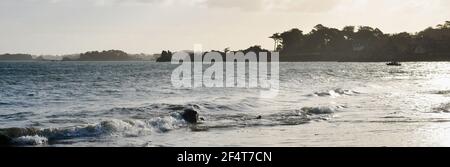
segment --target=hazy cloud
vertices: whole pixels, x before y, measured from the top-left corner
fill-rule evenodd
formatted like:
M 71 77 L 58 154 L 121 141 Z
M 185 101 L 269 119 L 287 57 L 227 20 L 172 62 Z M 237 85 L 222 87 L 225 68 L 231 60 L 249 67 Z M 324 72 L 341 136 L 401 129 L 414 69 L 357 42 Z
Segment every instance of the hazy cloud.
M 246 1 L 238 0 L 205 0 L 205 4 L 210 7 L 234 8 L 238 8 L 246 10 L 255 10 L 278 11 L 301 12 L 318 12 L 327 11 L 331 9 L 337 5 L 342 0 L 319 0 L 321 1 L 315 0 L 244 0 Z
M 319 12 L 326 11 L 332 9 L 343 0 L 279 0 L 121 0 L 124 1 L 130 1 L 148 3 L 160 3 L 171 4 L 186 3 L 199 6 L 214 8 L 233 8 L 240 9 L 246 11 L 271 11 L 308 12 Z
M 232 8 L 239 9 L 245 11 L 264 11 L 297 12 L 320 12 L 327 11 L 332 9 L 339 4 L 343 0 L 275 0 L 21 0 L 21 1 L 44 2 L 56 3 L 73 2 L 77 1 L 78 3 L 82 2 L 89 3 L 95 5 L 120 4 L 135 3 L 139 3 L 155 5 L 171 6 L 172 5 L 185 5 L 202 7 L 213 8 L 226 8 L 224 9 Z
M 403 31 L 416 32 L 442 23 L 450 18 L 450 0 L 0 0 L 0 39 L 0 53 L 13 52 L 36 53 L 73 53 L 81 51 L 108 49 L 121 49 L 132 52 L 158 52 L 162 49 L 180 50 L 191 48 L 193 43 L 202 43 L 206 49 L 220 49 L 224 47 L 230 47 L 236 49 L 242 49 L 251 45 L 260 44 L 264 47 L 271 48 L 274 42 L 266 37 L 276 32 L 281 32 L 296 27 L 307 32 L 319 23 L 331 27 L 341 28 L 347 25 L 366 25 L 380 28 L 383 32 L 394 33 Z
M 211 8 L 234 9 L 238 9 L 244 11 L 259 11 L 282 12 L 309 13 L 327 12 L 337 8 L 352 8 L 349 10 L 356 10 L 368 8 L 378 8 L 383 11 L 390 10 L 406 10 L 413 11 L 418 9 L 421 10 L 424 8 L 432 8 L 436 6 L 446 6 L 450 5 L 450 1 L 446 0 L 16 0 L 14 1 L 29 2 L 37 2 L 60 3 L 70 2 L 73 3 L 82 3 L 94 5 L 128 4 L 143 4 L 159 6 L 190 6 Z

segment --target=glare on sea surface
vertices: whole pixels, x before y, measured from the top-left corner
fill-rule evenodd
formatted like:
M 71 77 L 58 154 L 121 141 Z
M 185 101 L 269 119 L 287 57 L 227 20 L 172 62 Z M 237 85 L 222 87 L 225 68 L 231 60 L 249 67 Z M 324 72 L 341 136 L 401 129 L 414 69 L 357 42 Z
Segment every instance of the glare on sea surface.
M 424 71 L 428 71 L 431 73 L 428 73 L 429 79 L 427 83 L 435 89 L 438 89 L 445 90 L 450 88 L 450 64 L 446 62 L 447 63 L 428 63 L 424 65 Z
M 450 147 L 450 124 L 448 121 L 447 123 L 431 124 L 429 124 L 418 129 L 416 132 L 419 136 L 415 139 L 412 139 L 416 142 L 414 145 L 424 146 L 443 147 Z
M 423 139 L 422 141 L 415 141 L 417 142 L 428 143 L 424 145 L 435 146 L 441 146 L 450 147 L 450 123 L 448 119 L 450 116 L 446 113 L 435 113 L 430 117 L 438 118 L 442 120 L 434 123 L 430 123 L 416 130 Z M 427 85 L 428 89 L 442 91 L 446 91 L 450 90 L 450 63 L 446 62 L 440 63 L 426 63 L 423 67 L 425 71 L 429 71 L 427 80 L 425 85 Z M 445 100 L 447 96 L 440 96 L 436 98 L 442 100 L 435 100 L 437 101 L 441 101 L 445 103 L 449 101 Z

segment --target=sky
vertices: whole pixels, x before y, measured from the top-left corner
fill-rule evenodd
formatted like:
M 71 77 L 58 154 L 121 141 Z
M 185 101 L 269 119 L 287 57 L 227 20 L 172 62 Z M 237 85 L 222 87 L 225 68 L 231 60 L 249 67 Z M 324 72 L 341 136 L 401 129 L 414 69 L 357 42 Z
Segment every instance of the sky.
M 204 51 L 213 49 L 220 50 L 229 47 L 233 50 L 244 49 L 253 45 L 260 45 L 270 50 L 273 46 L 273 41 L 267 37 L 277 32 L 281 32 L 294 28 L 298 28 L 308 33 L 315 25 L 320 24 L 330 27 L 341 28 L 347 25 L 362 25 L 380 28 L 384 33 L 411 32 L 418 32 L 428 27 L 440 24 L 450 19 L 450 0 L 444 0 L 0 0 L 0 53 L 26 53 L 40 55 L 57 55 L 78 53 L 95 50 L 119 49 L 131 53 L 157 53 L 163 50 L 192 50 L 195 44 L 202 44 Z

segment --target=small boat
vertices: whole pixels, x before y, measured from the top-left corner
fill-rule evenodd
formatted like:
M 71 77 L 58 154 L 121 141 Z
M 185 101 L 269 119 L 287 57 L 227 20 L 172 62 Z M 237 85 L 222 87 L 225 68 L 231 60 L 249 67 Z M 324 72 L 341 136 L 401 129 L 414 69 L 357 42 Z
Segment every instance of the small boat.
M 403 64 L 400 64 L 400 63 L 396 61 L 393 61 L 388 63 L 385 65 L 392 66 L 400 66 Z

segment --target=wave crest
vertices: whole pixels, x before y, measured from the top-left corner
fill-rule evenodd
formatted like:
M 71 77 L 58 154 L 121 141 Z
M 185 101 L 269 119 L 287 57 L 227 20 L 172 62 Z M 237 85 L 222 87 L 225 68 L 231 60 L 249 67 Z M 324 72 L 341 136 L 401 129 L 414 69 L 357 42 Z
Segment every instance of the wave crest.
M 334 113 L 337 112 L 338 108 L 339 107 L 330 107 L 326 106 L 322 106 L 320 107 L 304 107 L 300 110 L 302 111 L 306 114 L 313 115 L 332 114 Z
M 82 126 L 61 128 L 50 128 L 46 129 L 28 128 L 16 128 L 0 129 L 1 136 L 2 135 L 12 139 L 10 143 L 14 145 L 39 145 L 47 143 L 50 141 L 78 138 L 88 137 L 111 136 L 119 136 L 134 137 L 149 134 L 153 132 L 162 133 L 181 127 L 187 126 L 187 123 L 177 114 L 172 114 L 171 116 L 159 117 L 147 120 L 123 120 L 113 119 L 100 122 L 100 123 Z
M 311 95 L 314 96 L 324 97 L 326 96 L 335 97 L 344 96 L 342 95 L 350 96 L 358 94 L 360 94 L 361 93 L 351 90 L 350 90 L 338 88 L 339 89 L 332 90 L 321 92 L 316 92 Z
M 12 139 L 11 143 L 15 145 L 43 145 L 48 143 L 48 139 L 45 137 L 40 136 L 36 135 L 34 136 L 24 136 Z

